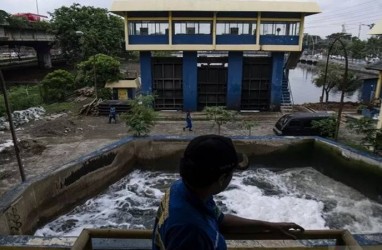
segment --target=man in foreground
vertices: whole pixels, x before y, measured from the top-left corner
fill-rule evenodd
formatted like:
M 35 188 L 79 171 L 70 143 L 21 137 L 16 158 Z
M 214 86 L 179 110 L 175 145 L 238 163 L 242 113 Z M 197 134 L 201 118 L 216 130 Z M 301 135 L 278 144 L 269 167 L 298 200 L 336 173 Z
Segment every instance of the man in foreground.
M 225 190 L 232 178 L 234 169 L 245 170 L 248 166 L 248 160 L 245 155 L 237 153 L 231 139 L 217 135 L 204 135 L 195 138 L 189 143 L 180 162 L 180 174 L 182 178 L 173 183 L 166 192 L 159 207 L 154 226 L 153 239 L 153 249 L 227 249 L 226 243 L 222 233 L 244 233 L 248 234 L 265 233 L 275 233 L 282 237 L 292 239 L 296 237 L 292 233 L 305 231 L 302 227 L 294 223 L 276 223 L 242 218 L 234 215 L 223 214 L 216 205 L 212 196 Z

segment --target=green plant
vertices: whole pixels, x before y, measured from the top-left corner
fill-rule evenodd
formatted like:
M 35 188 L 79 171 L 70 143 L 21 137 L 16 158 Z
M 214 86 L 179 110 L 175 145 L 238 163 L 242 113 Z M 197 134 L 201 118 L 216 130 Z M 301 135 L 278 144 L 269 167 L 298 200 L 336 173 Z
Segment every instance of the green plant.
M 120 66 L 120 62 L 116 59 L 110 56 L 102 54 L 97 54 L 97 55 L 89 57 L 89 59 L 78 64 L 78 74 L 76 79 L 76 83 L 77 87 L 94 86 L 96 80 L 97 88 L 98 89 L 104 88 L 106 82 L 112 82 L 121 79 Z
M 55 70 L 45 76 L 41 83 L 41 95 L 45 103 L 51 103 L 64 101 L 69 94 L 73 91 L 74 87 L 74 76 L 67 71 L 63 70 Z
M 100 98 L 104 100 L 111 100 L 112 98 L 112 92 L 110 88 L 102 88 L 98 90 L 98 98 Z
M 100 53 L 111 55 L 118 55 L 125 50 L 123 45 L 124 33 L 124 23 L 122 17 L 109 13 L 107 9 L 101 8 L 96 8 L 92 6 L 82 6 L 78 3 L 74 3 L 70 6 L 63 6 L 54 10 L 51 14 L 51 23 L 63 56 L 71 63 L 80 61 L 95 54 Z M 77 31 L 83 32 L 83 36 L 79 36 Z
M 258 123 L 253 121 L 245 120 L 243 122 L 242 120 L 241 127 L 244 129 L 248 130 L 248 136 L 251 136 L 251 132 L 252 128 L 258 125 Z
M 154 97 L 151 95 L 139 95 L 134 99 L 127 100 L 131 110 L 121 116 L 121 119 L 125 121 L 129 131 L 133 132 L 134 136 L 143 136 L 148 134 L 151 130 L 155 123 L 157 116 L 152 106 L 153 105 Z
M 349 122 L 348 127 L 348 128 L 353 130 L 357 133 L 361 134 L 364 136 L 361 141 L 363 146 L 367 146 L 365 147 L 371 146 L 373 150 L 373 151 L 381 145 L 380 141 L 380 137 L 382 133 L 382 129 L 377 129 L 372 119 L 363 117 L 363 118 L 359 119 Z
M 334 138 L 337 120 L 336 118 L 332 117 L 333 118 L 321 119 L 323 120 L 312 121 L 312 128 L 318 130 L 321 136 L 326 137 Z
M 360 114 L 361 114 L 363 109 L 367 108 L 369 106 L 362 104 L 360 104 L 357 108 L 357 113 Z
M 237 114 L 237 112 L 236 111 L 226 110 L 226 107 L 222 106 L 206 106 L 203 111 L 207 114 L 207 119 L 213 120 L 214 122 L 218 127 L 218 134 L 220 135 L 221 130 L 221 126 L 229 122 L 234 120 Z
M 40 86 L 37 85 L 33 86 L 20 86 L 11 88 L 8 92 L 9 101 L 10 105 L 12 111 L 21 110 L 27 109 L 34 106 L 38 106 L 42 104 L 42 100 L 40 94 L 39 87 Z M 0 116 L 4 116 L 5 114 L 5 106 L 3 96 L 1 93 L 0 98 Z
M 76 112 L 75 107 L 76 109 L 76 104 L 73 102 L 57 102 L 59 103 L 44 104 L 42 105 L 46 111 L 47 114 L 52 114 L 56 113 L 65 112 L 69 111 Z

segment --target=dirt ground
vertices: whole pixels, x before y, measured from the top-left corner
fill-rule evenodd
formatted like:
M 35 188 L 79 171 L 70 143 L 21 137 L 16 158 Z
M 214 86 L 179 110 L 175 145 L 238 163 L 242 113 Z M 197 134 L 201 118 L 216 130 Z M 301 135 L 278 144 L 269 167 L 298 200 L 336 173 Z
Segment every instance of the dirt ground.
M 27 179 L 33 178 L 45 172 L 54 170 L 66 163 L 87 154 L 124 137 L 130 135 L 123 121 L 117 119 L 117 123 L 108 124 L 108 117 L 100 116 L 79 116 L 75 111 L 47 116 L 43 119 L 29 123 L 17 129 L 16 135 L 19 141 L 20 153 L 25 174 Z M 170 111 L 159 111 L 159 120 L 149 135 L 173 135 L 177 136 L 188 135 L 198 135 L 218 132 L 212 121 L 207 121 L 203 113 L 192 113 L 193 121 L 193 132 L 183 131 L 185 113 Z M 21 180 L 13 147 L 11 147 L 0 153 L 0 195 L 18 184 Z M 272 128 L 282 114 L 278 112 L 247 112 L 239 114 L 239 120 L 250 119 L 258 124 L 252 129 L 251 134 L 256 136 L 273 135 Z M 229 136 L 240 135 L 249 135 L 248 130 L 242 129 L 239 122 L 226 124 L 222 127 L 221 134 Z M 339 137 L 344 139 L 353 138 L 357 141 L 357 135 L 343 128 Z M 10 131 L 0 132 L 0 144 L 11 139 Z M 328 110 L 336 108 L 335 106 L 326 107 L 311 104 L 309 109 Z M 346 105 L 345 114 L 355 113 L 356 106 Z M 306 106 L 296 106 L 295 111 L 306 111 Z

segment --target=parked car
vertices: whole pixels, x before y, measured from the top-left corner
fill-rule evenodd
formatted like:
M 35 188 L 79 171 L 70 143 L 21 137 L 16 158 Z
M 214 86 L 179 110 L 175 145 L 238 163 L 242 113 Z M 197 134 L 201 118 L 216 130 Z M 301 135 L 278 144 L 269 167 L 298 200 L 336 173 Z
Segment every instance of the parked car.
M 288 114 L 284 115 L 277 121 L 273 129 L 274 133 L 277 135 L 303 136 L 319 136 L 320 132 L 318 129 L 314 128 L 312 122 L 330 118 L 332 117 L 332 113 L 320 112 L 315 113 L 303 112 L 297 112 L 299 113 Z

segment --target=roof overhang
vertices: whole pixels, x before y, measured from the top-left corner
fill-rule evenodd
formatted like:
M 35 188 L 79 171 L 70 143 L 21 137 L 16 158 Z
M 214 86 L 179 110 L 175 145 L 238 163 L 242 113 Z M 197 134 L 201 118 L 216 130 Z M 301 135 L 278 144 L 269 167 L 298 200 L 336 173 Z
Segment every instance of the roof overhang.
M 138 79 L 134 79 L 130 80 L 120 80 L 116 82 L 109 82 L 105 84 L 105 88 L 112 88 L 110 89 L 117 88 L 137 88 L 138 86 L 138 82 L 137 84 Z
M 382 20 L 378 22 L 374 25 L 374 27 L 367 33 L 370 35 L 382 35 Z
M 147 12 L 170 11 L 189 11 L 212 12 L 240 12 L 247 11 L 270 12 L 294 12 L 303 13 L 306 15 L 320 13 L 320 9 L 316 1 L 302 0 L 293 0 L 295 1 L 287 0 L 114 0 L 110 11 L 123 16 L 124 15 L 129 12 Z

